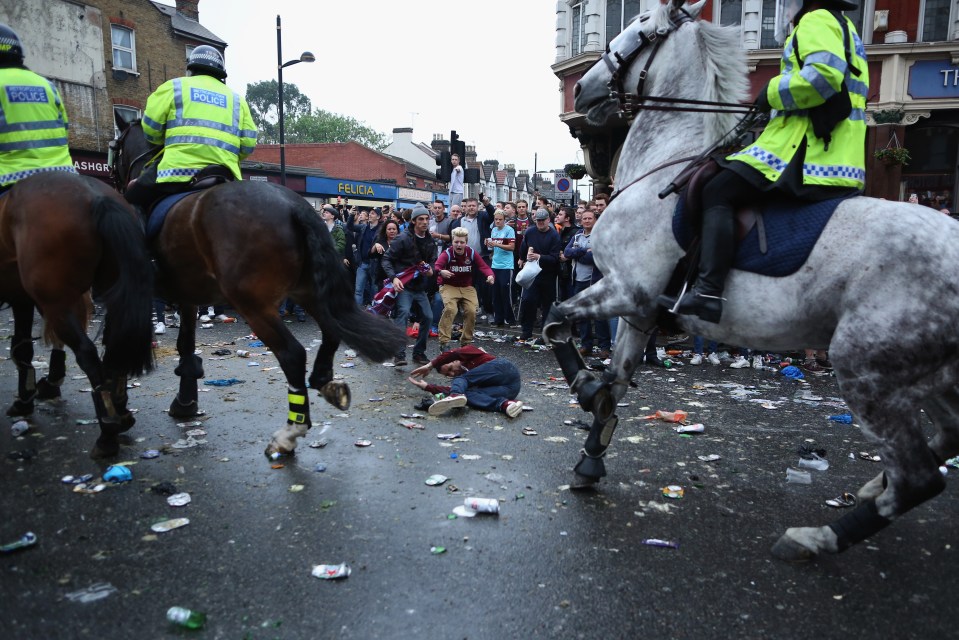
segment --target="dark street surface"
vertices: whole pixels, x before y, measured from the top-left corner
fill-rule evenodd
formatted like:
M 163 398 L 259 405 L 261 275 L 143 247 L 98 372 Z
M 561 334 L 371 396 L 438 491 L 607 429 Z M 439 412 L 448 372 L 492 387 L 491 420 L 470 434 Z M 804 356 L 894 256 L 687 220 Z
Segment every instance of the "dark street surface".
M 335 368 L 351 385 L 354 405 L 344 414 L 311 394 L 313 429 L 279 470 L 262 454 L 271 434 L 286 421 L 286 384 L 274 358 L 240 338 L 250 332 L 243 322 L 198 331 L 207 379 L 237 378 L 245 382 L 227 387 L 201 386 L 204 443 L 185 449 L 170 448 L 187 432 L 165 413 L 177 387 L 174 328 L 159 338 L 158 369 L 129 392 L 138 420 L 116 461 L 129 462 L 134 480 L 85 496 L 60 480 L 64 475 L 101 474 L 106 466 L 87 457 L 98 427 L 76 423 L 94 417 L 87 384 L 69 354 L 63 404 L 39 407 L 25 436 L 0 431 L 3 508 L 0 545 L 33 531 L 37 546 L 0 556 L 0 639 L 274 638 L 924 638 L 956 636 L 955 594 L 959 592 L 956 529 L 959 504 L 955 485 L 849 552 L 797 567 L 778 562 L 768 550 L 787 527 L 824 525 L 842 514 L 823 501 L 856 489 L 878 473 L 881 465 L 857 458 L 860 451 L 876 451 L 855 426 L 829 422 L 826 416 L 845 412 L 833 377 L 798 383 L 774 372 L 709 366 L 638 370 L 606 462 L 609 474 L 594 492 L 571 492 L 567 486 L 586 432 L 563 421 L 589 420 L 568 395 L 552 354 L 485 340 L 476 344 L 519 365 L 524 375 L 520 399 L 534 408 L 517 419 L 469 410 L 455 416 L 416 418 L 426 429 L 410 430 L 398 424 L 423 394 L 405 381 L 409 371 L 347 359 L 341 347 Z M 784 471 L 798 462 L 801 444 L 825 448 L 831 466 L 806 485 L 786 484 Z M 684 409 L 706 432 L 684 438 L 664 422 L 639 419 L 658 410 Z M 500 516 L 449 519 L 466 497 L 499 498 Z M 191 632 L 167 623 L 164 612 L 175 604 L 207 613 L 205 629 Z M 177 509 L 149 488 L 166 481 L 192 496 L 192 503 Z M 350 578 L 331 582 L 311 576 L 313 565 L 344 563 L 353 568 Z M 7 407 L 17 389 L 14 365 L 0 362 L 0 396 Z M 151 524 L 177 517 L 190 518 L 187 527 L 154 534 Z M 289 324 L 305 346 L 320 337 L 314 324 Z M 209 355 L 224 346 L 254 351 L 250 359 Z M 7 454 L 29 448 L 39 451 L 32 461 L 14 461 Z M 666 499 L 661 488 L 674 484 L 684 487 L 683 499 Z M 647 537 L 676 541 L 676 549 L 644 545 Z M 450 477 L 442 487 L 423 483 L 433 473 Z M 0 314 L 0 336 L 13 331 L 6 312 Z M 438 433 L 463 433 L 456 443 L 437 439 Z M 163 450 L 156 459 L 139 458 L 148 449 Z M 320 438 L 330 441 L 323 449 L 306 446 Z M 353 446 L 359 438 L 373 441 L 369 448 Z

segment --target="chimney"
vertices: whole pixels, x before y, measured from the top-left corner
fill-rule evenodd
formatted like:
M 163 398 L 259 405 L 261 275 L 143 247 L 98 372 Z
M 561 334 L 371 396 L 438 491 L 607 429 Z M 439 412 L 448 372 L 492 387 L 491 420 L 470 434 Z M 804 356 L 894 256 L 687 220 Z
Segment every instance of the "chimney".
M 200 0 L 175 0 L 176 10 L 177 12 L 185 17 L 198 22 L 198 5 Z
M 491 160 L 484 160 L 482 165 L 492 167 L 492 172 L 498 170 L 499 164 L 498 160 L 493 159 Z
M 504 168 L 509 178 L 515 178 L 516 173 L 515 164 L 505 164 Z
M 444 134 L 433 134 L 433 139 L 431 143 L 431 149 L 438 154 L 444 151 L 450 151 L 451 145 L 449 141 L 445 139 Z
M 393 144 L 400 144 L 408 146 L 413 145 L 412 137 L 413 129 L 409 127 L 402 128 L 393 128 Z
M 466 166 L 471 167 L 475 166 L 477 162 L 477 154 L 475 146 L 466 145 Z

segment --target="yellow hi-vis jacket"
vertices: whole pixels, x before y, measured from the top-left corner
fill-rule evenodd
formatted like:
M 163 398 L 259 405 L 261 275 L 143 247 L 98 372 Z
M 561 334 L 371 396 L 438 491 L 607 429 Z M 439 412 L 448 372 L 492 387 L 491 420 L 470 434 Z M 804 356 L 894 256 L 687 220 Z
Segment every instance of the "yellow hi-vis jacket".
M 57 89 L 51 82 L 31 71 L 21 68 L 2 68 L 0 72 L 0 186 L 10 185 L 33 174 L 50 171 L 76 172 L 69 151 L 67 133 L 67 114 Z
M 241 179 L 239 161 L 253 152 L 256 142 L 256 128 L 247 103 L 239 94 L 233 92 L 222 82 L 212 76 L 199 75 L 172 79 L 162 84 L 148 99 L 142 122 L 144 133 L 151 144 L 165 146 L 158 168 L 157 183 L 187 182 L 202 169 L 209 165 L 219 165 L 229 168 L 237 180 Z
M 765 90 L 772 111 L 769 123 L 754 144 L 728 158 L 746 163 L 759 171 L 771 182 L 777 181 L 805 139 L 807 146 L 802 170 L 803 184 L 863 188 L 865 176 L 865 145 L 866 123 L 865 108 L 869 84 L 868 70 L 863 44 L 851 21 L 844 16 L 851 40 L 850 62 L 862 73 L 854 75 L 846 60 L 842 25 L 828 10 L 820 9 L 805 14 L 786 43 L 780 64 L 780 74 L 770 80 Z M 814 135 L 808 110 L 821 105 L 839 91 L 843 80 L 847 86 L 852 107 L 850 115 L 833 129 L 827 151 L 825 142 Z M 800 56 L 804 66 L 799 66 Z

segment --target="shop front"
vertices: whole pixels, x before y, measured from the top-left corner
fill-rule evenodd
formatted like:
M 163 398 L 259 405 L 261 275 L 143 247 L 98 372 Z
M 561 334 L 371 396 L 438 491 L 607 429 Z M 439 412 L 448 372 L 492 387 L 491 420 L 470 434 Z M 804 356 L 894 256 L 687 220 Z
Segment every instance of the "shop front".
M 74 166 L 78 173 L 97 178 L 113 187 L 113 182 L 111 177 L 107 154 L 81 150 L 71 149 L 70 153 L 74 162 Z
M 440 193 L 424 190 L 401 187 L 397 189 L 397 200 L 396 205 L 398 209 L 412 209 L 418 202 L 428 207 L 431 203 L 437 200 L 442 201 L 444 205 L 448 206 L 449 200 L 448 193 Z
M 308 198 L 312 197 L 334 204 L 341 202 L 347 206 L 352 205 L 360 207 L 377 207 L 396 204 L 397 188 L 394 184 L 388 184 L 306 176 L 305 194 Z

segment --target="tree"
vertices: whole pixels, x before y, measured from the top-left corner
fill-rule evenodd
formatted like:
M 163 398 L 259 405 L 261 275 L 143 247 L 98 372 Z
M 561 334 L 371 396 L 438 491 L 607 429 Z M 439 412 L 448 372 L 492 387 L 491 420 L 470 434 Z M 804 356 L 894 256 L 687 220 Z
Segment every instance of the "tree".
M 306 143 L 329 143 L 355 141 L 365 146 L 378 151 L 389 145 L 387 135 L 377 131 L 352 117 L 340 115 L 316 108 L 311 114 L 302 116 L 287 129 L 287 142 Z
M 257 126 L 259 143 L 279 144 L 278 113 L 278 83 L 275 79 L 247 85 L 246 98 L 250 106 L 252 116 Z M 284 82 L 284 111 L 285 131 L 289 130 L 292 124 L 302 116 L 310 114 L 312 107 L 310 99 L 302 93 L 296 85 Z

